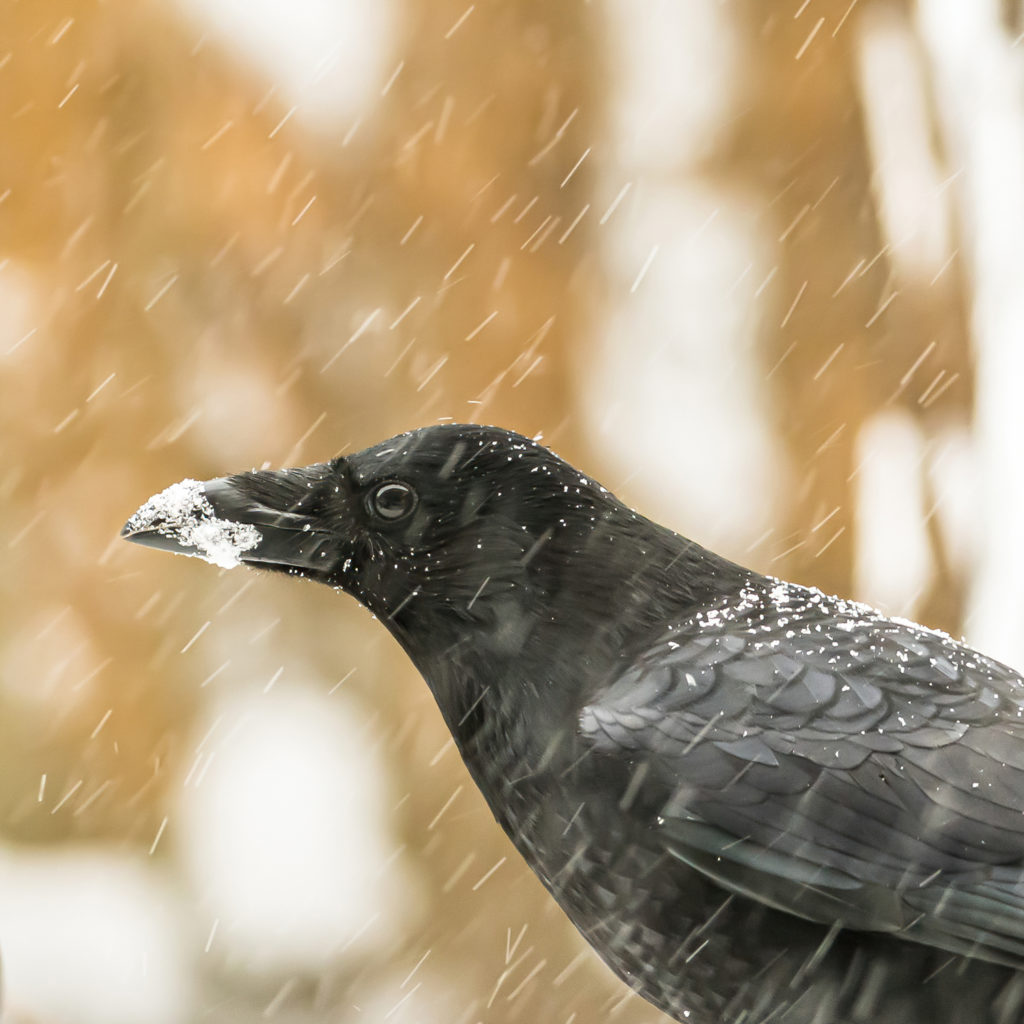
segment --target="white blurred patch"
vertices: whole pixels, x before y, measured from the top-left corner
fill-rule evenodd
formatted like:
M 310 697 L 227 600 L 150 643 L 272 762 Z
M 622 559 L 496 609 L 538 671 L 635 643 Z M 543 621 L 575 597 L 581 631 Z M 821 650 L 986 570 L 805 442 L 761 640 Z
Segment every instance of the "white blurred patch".
M 966 426 L 943 429 L 933 440 L 928 468 L 935 507 L 935 511 L 946 555 L 953 570 L 965 577 L 969 576 L 977 558 L 979 542 L 978 478 L 979 474 L 974 441 Z
M 613 472 L 605 476 L 612 489 L 624 489 L 648 512 L 709 544 L 738 552 L 764 533 L 783 482 L 764 389 L 765 369 L 757 358 L 756 339 L 765 293 L 760 287 L 768 275 L 767 246 L 756 225 L 758 208 L 743 197 L 674 181 L 646 189 L 606 226 L 605 259 L 617 303 L 603 320 L 604 328 L 580 369 L 582 411 Z
M 34 349 L 39 330 L 45 323 L 44 287 L 41 279 L 20 264 L 5 258 L 0 263 L 0 307 L 5 311 L 0 321 L 0 370 L 9 357 Z
M 888 7 L 872 7 L 864 11 L 857 23 L 858 82 L 868 140 L 874 166 L 872 181 L 891 259 L 901 273 L 925 285 L 933 279 L 950 257 L 949 193 L 933 147 L 932 119 L 926 88 L 926 68 L 907 19 Z
M 195 760 L 182 788 L 179 836 L 182 853 L 200 905 L 216 929 L 212 947 L 243 961 L 249 970 L 276 974 L 319 970 L 345 957 L 385 946 L 418 910 L 419 899 L 390 831 L 394 800 L 387 784 L 387 770 L 361 722 L 338 696 L 328 698 L 310 690 L 282 685 L 272 691 L 225 697 L 201 729 Z
M 712 138 L 727 120 L 741 80 L 734 16 L 720 0 L 647 0 L 642 6 L 628 0 L 605 0 L 611 79 L 609 93 L 613 120 L 612 129 L 620 162 L 671 169 L 681 163 L 691 162 L 710 151 Z
M 191 359 L 177 367 L 175 403 L 180 413 L 150 447 L 173 443 L 187 431 L 189 438 L 196 447 L 215 456 L 223 465 L 246 464 L 254 451 L 280 445 L 273 453 L 277 457 L 307 428 L 296 425 L 289 403 L 282 401 L 279 391 L 281 382 L 266 360 L 254 353 L 244 359 L 237 357 L 237 339 L 212 328 L 194 350 Z
M 187 935 L 172 893 L 150 860 L 97 847 L 65 847 L 59 852 L 1 850 L 0 855 L 0 946 L 3 958 L 5 1021 L 58 1021 L 64 1024 L 181 1024 L 194 1019 L 191 934 Z
M 611 303 L 599 316 L 604 328 L 580 367 L 580 407 L 611 468 L 605 481 L 659 519 L 737 555 L 766 532 L 783 476 L 764 400 L 764 368 L 756 357 L 756 337 L 770 269 L 770 244 L 758 226 L 761 206 L 734 192 L 698 184 L 687 170 L 712 153 L 730 125 L 744 80 L 741 46 L 732 14 L 717 0 L 657 0 L 639 7 L 624 0 L 606 0 L 612 142 L 617 163 L 601 187 L 611 201 L 598 216 Z
M 915 421 L 905 413 L 891 412 L 877 415 L 865 423 L 857 437 L 856 450 L 855 502 L 856 544 L 854 574 L 856 596 L 888 613 L 912 617 L 919 601 L 925 594 L 933 573 L 932 555 L 926 529 L 923 481 L 925 452 L 925 440 Z
M 277 0 L 172 0 L 226 48 L 234 51 L 261 73 L 276 88 L 283 110 L 295 107 L 294 116 L 312 126 L 343 136 L 337 119 L 356 117 L 370 98 L 378 94 L 389 71 L 384 66 L 390 55 L 395 10 L 390 0 L 292 0 L 286 4 Z
M 1016 44 L 1002 26 L 1001 5 L 995 0 L 920 0 L 916 8 L 921 35 L 934 70 L 939 118 L 951 160 L 960 172 L 957 182 L 972 291 L 971 315 L 976 365 L 975 390 L 975 437 L 979 470 L 978 523 L 979 551 L 969 600 L 966 629 L 969 639 L 987 652 L 1019 666 L 1024 665 L 1024 589 L 1019 585 L 1024 568 L 1024 534 L 1019 521 L 1024 502 L 1024 459 L 1020 456 L 1024 434 L 1024 405 L 1019 396 L 1024 375 L 1024 290 L 1021 286 L 1021 268 L 1024 264 L 1024 48 Z
M 381 1022 L 385 1024 L 451 1024 L 455 1021 L 476 1020 L 467 1016 L 466 1010 L 473 1002 L 473 993 L 460 991 L 458 978 L 450 976 L 443 968 L 435 969 L 427 953 L 427 958 L 414 962 L 409 971 L 397 972 L 379 981 L 373 990 L 358 998 L 358 1013 L 352 1014 L 351 1021 Z

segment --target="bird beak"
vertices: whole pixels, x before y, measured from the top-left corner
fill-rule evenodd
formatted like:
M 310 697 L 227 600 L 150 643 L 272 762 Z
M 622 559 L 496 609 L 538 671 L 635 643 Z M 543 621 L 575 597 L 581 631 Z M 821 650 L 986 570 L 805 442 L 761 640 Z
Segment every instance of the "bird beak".
M 125 523 L 120 535 L 133 543 L 202 558 L 227 569 L 242 564 L 273 568 L 301 575 L 327 575 L 336 560 L 337 545 L 321 514 L 326 491 L 335 491 L 325 485 L 332 469 L 325 463 L 303 468 L 245 473 L 206 481 L 185 480 L 152 497 Z

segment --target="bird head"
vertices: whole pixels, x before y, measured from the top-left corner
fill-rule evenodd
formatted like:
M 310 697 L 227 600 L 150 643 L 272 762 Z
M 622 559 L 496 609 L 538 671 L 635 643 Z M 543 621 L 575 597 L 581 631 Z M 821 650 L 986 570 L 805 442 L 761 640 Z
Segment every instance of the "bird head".
M 612 518 L 637 518 L 604 489 L 538 443 L 499 428 L 450 424 L 414 430 L 362 451 L 302 468 L 248 472 L 204 482 L 184 481 L 151 498 L 126 524 L 121 535 L 133 542 L 200 557 L 227 567 L 238 564 L 301 576 L 347 591 L 369 608 L 403 641 L 415 633 L 419 644 L 474 623 L 489 624 L 491 641 L 512 651 L 528 632 L 526 609 L 540 607 L 572 583 L 572 565 L 586 553 L 595 529 Z

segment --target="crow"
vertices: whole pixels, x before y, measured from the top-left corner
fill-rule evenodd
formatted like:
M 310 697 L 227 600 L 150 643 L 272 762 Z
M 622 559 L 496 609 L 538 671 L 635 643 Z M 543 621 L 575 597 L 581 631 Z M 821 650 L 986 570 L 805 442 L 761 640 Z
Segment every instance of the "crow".
M 231 565 L 240 564 L 310 578 L 356 597 L 392 632 L 428 684 L 462 757 L 500 826 L 584 937 L 624 983 L 675 1019 L 690 1024 L 904 1024 L 964 1021 L 1009 1024 L 1024 1017 L 1024 683 L 1018 673 L 941 632 L 742 567 L 644 517 L 540 444 L 497 427 L 445 423 L 405 433 L 366 450 L 315 465 L 176 484 L 147 502 L 121 531 L 131 541 Z

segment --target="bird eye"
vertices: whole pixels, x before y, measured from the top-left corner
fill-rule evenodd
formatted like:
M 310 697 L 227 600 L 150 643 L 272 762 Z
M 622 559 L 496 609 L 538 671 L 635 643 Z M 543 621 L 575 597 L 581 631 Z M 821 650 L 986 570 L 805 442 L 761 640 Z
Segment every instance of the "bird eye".
M 390 521 L 396 521 L 405 517 L 414 509 L 417 500 L 415 492 L 406 484 L 395 482 L 388 482 L 378 487 L 370 496 L 369 503 L 371 510 L 382 519 Z

